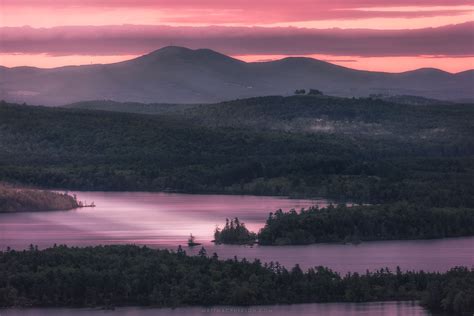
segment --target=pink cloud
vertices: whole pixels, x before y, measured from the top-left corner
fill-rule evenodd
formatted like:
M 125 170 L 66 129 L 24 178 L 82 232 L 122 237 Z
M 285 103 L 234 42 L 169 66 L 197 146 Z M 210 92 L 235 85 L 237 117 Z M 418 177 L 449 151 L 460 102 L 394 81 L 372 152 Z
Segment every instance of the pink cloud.
M 474 21 L 462 24 L 435 28 L 411 30 L 379 30 L 357 29 L 353 30 L 335 29 L 311 29 L 288 27 L 221 27 L 215 26 L 197 27 L 144 26 L 134 25 L 112 26 L 88 26 L 41 28 L 21 27 L 8 27 L 0 28 L 0 53 L 12 53 L 35 54 L 44 53 L 52 55 L 123 55 L 142 54 L 169 45 L 175 45 L 193 48 L 210 48 L 231 55 L 296 55 L 323 54 L 345 56 L 408 56 L 427 55 L 450 56 L 474 56 L 474 47 L 472 37 L 474 29 Z
M 444 6 L 471 5 L 473 1 L 467 0 L 394 0 L 390 1 L 372 0 L 334 0 L 330 1 L 324 0 L 261 0 L 257 1 L 253 0 L 235 0 L 231 1 L 213 0 L 202 0 L 198 1 L 194 0 L 121 0 L 19 0 L 2 0 L 2 5 L 15 6 L 52 6 L 56 7 L 60 6 L 67 7 L 131 7 L 135 6 L 152 7 L 177 8 L 207 8 L 228 9 L 243 8 L 247 7 L 271 9 L 282 6 L 287 8 L 304 6 L 315 7 L 340 9 L 347 8 L 387 7 L 419 6 L 421 7 L 432 6 Z
M 453 16 L 472 13 L 472 0 L 397 0 L 391 1 L 369 0 L 261 0 L 235 0 L 231 1 L 219 0 L 88 0 L 2 0 L 2 6 L 4 10 L 14 12 L 33 9 L 52 9 L 51 18 L 54 19 L 54 9 L 71 9 L 71 14 L 84 14 L 84 18 L 87 19 L 86 11 L 111 10 L 123 10 L 123 14 L 127 14 L 126 9 L 142 9 L 148 11 L 158 11 L 163 13 L 159 20 L 166 23 L 194 23 L 219 24 L 226 23 L 259 24 L 321 20 L 346 19 L 389 18 L 407 18 L 437 16 Z M 428 11 L 417 8 L 439 7 Z M 412 10 L 396 10 L 400 7 L 408 7 Z M 382 10 L 386 8 L 392 8 L 392 10 Z M 374 8 L 374 10 L 359 10 Z

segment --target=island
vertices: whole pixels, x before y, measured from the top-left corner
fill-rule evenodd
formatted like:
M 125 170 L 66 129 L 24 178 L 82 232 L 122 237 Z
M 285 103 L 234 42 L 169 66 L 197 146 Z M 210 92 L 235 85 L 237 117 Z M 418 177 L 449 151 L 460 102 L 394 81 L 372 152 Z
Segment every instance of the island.
M 257 238 L 257 234 L 253 233 L 248 230 L 243 222 L 240 222 L 237 217 L 230 220 L 226 219 L 225 227 L 221 230 L 218 228 L 215 229 L 214 236 L 214 242 L 218 244 L 254 244 Z
M 23 212 L 49 211 L 60 210 L 67 210 L 87 206 L 94 207 L 93 203 L 89 205 L 84 205 L 82 202 L 78 201 L 75 195 L 71 195 L 67 193 L 61 193 L 44 190 L 20 188 L 7 184 L 0 184 L 0 213 Z
M 189 247 L 193 247 L 196 246 L 201 245 L 201 243 L 197 243 L 195 240 L 195 235 L 194 237 L 191 233 L 190 236 L 188 239 L 188 245 Z

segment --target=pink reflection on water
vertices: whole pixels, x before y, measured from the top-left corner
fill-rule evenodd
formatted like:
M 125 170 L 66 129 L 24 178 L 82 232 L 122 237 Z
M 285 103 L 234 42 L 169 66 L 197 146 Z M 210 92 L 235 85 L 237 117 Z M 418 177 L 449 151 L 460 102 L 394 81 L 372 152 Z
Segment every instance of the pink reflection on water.
M 239 306 L 190 307 L 172 308 L 121 307 L 117 308 L 113 311 L 106 311 L 98 309 L 86 308 L 69 309 L 65 308 L 42 308 L 6 309 L 2 310 L 2 315 L 13 316 L 61 316 L 65 315 L 82 316 L 93 316 L 113 314 L 115 316 L 211 316 L 236 315 L 259 316 L 267 315 L 278 316 L 296 315 L 301 316 L 327 315 L 334 316 L 369 316 L 392 315 L 415 316 L 426 316 L 431 314 L 425 310 L 416 302 L 412 301 L 392 302 L 351 303 L 325 303 L 284 305 L 254 306 L 243 307 Z
M 189 248 L 185 244 L 190 233 L 197 237 L 197 241 L 203 243 L 209 255 L 215 252 L 222 258 L 245 258 L 252 260 L 257 258 L 264 262 L 277 261 L 290 268 L 298 263 L 303 269 L 321 265 L 342 273 L 351 272 L 362 272 L 387 267 L 393 270 L 398 266 L 405 270 L 443 271 L 461 265 L 470 267 L 474 266 L 474 237 L 429 240 L 365 242 L 358 245 L 328 244 L 319 244 L 304 246 L 245 246 L 215 245 L 211 242 L 216 225 L 222 226 L 225 222 L 225 218 L 238 217 L 252 230 L 256 231 L 263 226 L 269 212 L 280 208 L 284 210 L 306 208 L 313 205 L 325 206 L 329 203 L 325 200 L 295 200 L 276 197 L 171 194 L 163 193 L 94 192 L 77 192 L 78 197 L 82 200 L 94 201 L 98 207 L 55 212 L 0 214 L 0 250 L 9 247 L 20 249 L 34 243 L 40 247 L 49 247 L 56 243 L 78 246 L 84 246 L 104 244 L 129 244 L 148 245 L 155 248 L 167 248 L 175 250 L 181 243 L 189 254 L 197 254 L 200 247 Z
M 277 209 L 306 208 L 313 205 L 326 206 L 327 200 L 302 200 L 273 197 L 204 195 L 157 193 L 77 192 L 78 198 L 89 202 L 95 201 L 97 207 L 58 212 L 3 214 L 0 226 L 0 246 L 24 247 L 26 242 L 45 246 L 60 243 L 74 244 L 129 243 L 169 246 L 185 243 L 190 233 L 196 236 L 199 242 L 210 244 L 215 226 L 224 224 L 226 218 L 237 217 L 246 223 L 249 229 L 257 231 L 262 227 L 269 213 Z

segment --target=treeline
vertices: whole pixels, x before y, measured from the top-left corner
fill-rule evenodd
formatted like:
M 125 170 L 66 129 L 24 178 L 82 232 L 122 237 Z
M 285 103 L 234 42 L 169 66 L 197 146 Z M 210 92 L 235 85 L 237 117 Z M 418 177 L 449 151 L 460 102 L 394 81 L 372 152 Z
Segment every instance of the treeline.
M 420 204 L 396 203 L 397 204 L 361 206 L 348 207 L 344 205 L 335 206 L 331 205 L 325 208 L 314 207 L 298 212 L 294 210 L 287 212 L 280 210 L 270 214 L 264 226 L 258 234 L 258 242 L 263 245 L 308 244 L 322 242 L 355 242 L 371 240 L 378 240 L 423 239 L 466 236 L 474 235 L 474 210 L 461 208 L 430 208 Z
M 245 260 L 219 260 L 216 255 L 208 256 L 203 249 L 198 257 L 188 256 L 181 248 L 176 252 L 133 246 L 104 246 L 81 248 L 71 248 L 61 246 L 42 250 L 33 247 L 29 250 L 0 252 L 0 307 L 23 306 L 68 306 L 81 307 L 138 305 L 164 307 L 199 305 L 250 305 L 328 302 L 356 302 L 398 300 L 420 300 L 423 305 L 433 311 L 469 316 L 474 310 L 474 271 L 459 267 L 442 274 L 438 273 L 390 271 L 386 269 L 363 274 L 353 273 L 342 276 L 324 267 L 317 267 L 303 272 L 297 265 L 290 270 L 273 263 L 262 265 L 259 261 L 249 262 Z
M 247 228 L 243 222 L 241 222 L 237 217 L 230 220 L 226 218 L 226 223 L 222 230 L 216 227 L 214 234 L 214 242 L 220 244 L 252 244 L 256 242 L 257 237 L 256 233 L 250 232 Z
M 208 107 L 188 109 L 224 121 L 241 118 L 246 122 L 272 122 L 277 126 L 285 126 L 284 122 L 309 115 L 313 118 L 340 122 L 361 122 L 388 130 L 368 129 L 369 133 L 325 132 L 317 129 L 310 132 L 302 130 L 288 132 L 283 128 L 249 128 L 231 124 L 220 126 L 209 124 L 190 114 L 174 115 L 145 115 L 98 111 L 19 106 L 4 103 L 0 105 L 0 179 L 29 185 L 80 190 L 156 191 L 171 190 L 182 192 L 275 195 L 316 196 L 367 203 L 388 203 L 404 200 L 439 207 L 474 207 L 474 137 L 471 132 L 474 116 L 471 106 L 452 105 L 445 109 L 440 106 L 407 106 L 387 104 L 382 101 L 298 96 L 288 98 L 278 97 L 258 98 L 219 104 L 223 107 L 216 113 Z M 355 130 L 360 130 L 360 124 L 355 124 Z
M 94 100 L 90 101 L 83 101 L 62 106 L 68 108 L 80 109 L 85 110 L 98 110 L 102 111 L 123 112 L 132 113 L 147 114 L 151 114 L 155 115 L 158 114 L 171 113 L 184 110 L 196 106 L 189 104 L 176 104 L 154 103 L 123 102 L 118 102 L 110 100 Z
M 66 193 L 60 193 L 41 190 L 19 188 L 9 185 L 0 183 L 0 213 L 11 212 L 40 211 L 65 210 L 76 208 L 81 206 L 81 202 L 77 201 L 76 196 L 72 196 Z

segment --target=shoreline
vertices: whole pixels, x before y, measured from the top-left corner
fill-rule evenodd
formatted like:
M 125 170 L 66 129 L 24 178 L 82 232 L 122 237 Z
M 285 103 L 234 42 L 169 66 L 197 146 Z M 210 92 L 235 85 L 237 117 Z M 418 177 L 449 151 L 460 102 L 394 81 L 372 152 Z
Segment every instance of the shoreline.
M 453 302 L 453 296 L 445 291 L 439 298 L 436 287 L 447 286 L 455 294 L 470 293 L 473 288 L 474 269 L 463 266 L 454 267 L 443 273 L 418 270 L 404 272 L 399 268 L 393 270 L 382 268 L 368 270 L 364 273 L 350 273 L 342 274 L 321 265 L 303 272 L 297 263 L 290 269 L 276 263 L 267 265 L 256 259 L 252 262 L 246 259 L 222 259 L 203 251 L 197 256 L 189 255 L 180 249 L 176 251 L 160 250 L 130 245 L 78 247 L 58 246 L 41 250 L 33 246 L 27 251 L 19 252 L 12 250 L 0 253 L 0 263 L 4 266 L 10 282 L 1 286 L 2 290 L 14 294 L 5 296 L 1 305 L 7 307 L 96 307 L 104 309 L 114 309 L 120 306 L 176 307 L 185 306 L 261 306 L 293 304 L 374 302 L 393 301 L 418 301 L 430 311 L 442 310 L 453 311 L 451 304 L 447 307 L 442 304 L 445 299 Z M 74 280 L 80 276 L 87 279 L 95 279 L 88 290 Z M 473 303 L 468 301 L 458 301 L 460 311 L 467 312 Z M 24 280 L 31 280 L 27 282 L 35 290 L 31 291 L 24 287 Z M 214 274 L 222 274 L 222 280 L 212 280 Z M 64 271 L 68 271 L 70 277 L 64 278 Z M 43 282 L 46 274 L 50 282 Z M 203 286 L 209 289 L 203 292 Z
M 4 184 L 0 186 L 0 213 L 6 214 L 11 213 L 34 212 L 65 211 L 84 207 L 88 207 L 82 201 L 78 200 L 75 194 L 70 195 L 67 191 L 62 193 L 48 190 L 25 188 Z
M 82 312 L 112 312 L 135 310 L 143 311 L 160 312 L 188 310 L 200 310 L 205 313 L 222 312 L 228 313 L 251 312 L 271 312 L 275 309 L 286 308 L 316 306 L 338 306 L 343 305 L 354 306 L 396 304 L 394 305 L 404 304 L 414 306 L 428 312 L 427 309 L 419 304 L 420 300 L 385 300 L 383 301 L 349 302 L 328 302 L 306 303 L 301 303 L 253 305 L 193 305 L 173 307 L 154 306 L 132 305 L 115 306 L 111 308 L 95 306 L 84 307 L 76 306 L 65 307 L 61 306 L 23 307 L 19 306 L 15 307 L 0 307 L 0 312 L 16 311 L 41 310 L 61 311 L 68 310 Z

